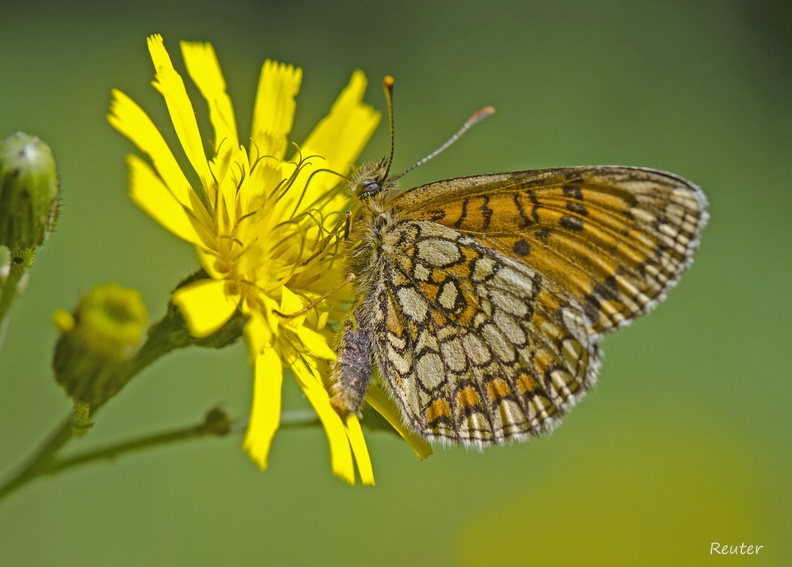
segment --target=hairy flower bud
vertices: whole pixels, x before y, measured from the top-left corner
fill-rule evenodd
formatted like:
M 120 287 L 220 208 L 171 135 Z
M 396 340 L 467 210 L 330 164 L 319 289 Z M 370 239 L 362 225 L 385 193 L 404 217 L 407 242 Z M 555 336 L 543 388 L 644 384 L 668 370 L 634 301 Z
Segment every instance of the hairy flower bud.
M 129 377 L 129 363 L 137 351 L 147 325 L 148 315 L 138 291 L 120 287 L 114 284 L 96 287 L 83 297 L 74 314 L 59 309 L 52 319 L 62 334 L 55 348 L 53 364 L 57 380 L 75 401 L 93 405 L 102 403 L 117 393 Z
M 36 137 L 19 132 L 7 138 L 0 143 L 0 244 L 12 251 L 35 248 L 41 245 L 53 228 L 57 215 L 59 185 L 53 156 L 49 146 Z

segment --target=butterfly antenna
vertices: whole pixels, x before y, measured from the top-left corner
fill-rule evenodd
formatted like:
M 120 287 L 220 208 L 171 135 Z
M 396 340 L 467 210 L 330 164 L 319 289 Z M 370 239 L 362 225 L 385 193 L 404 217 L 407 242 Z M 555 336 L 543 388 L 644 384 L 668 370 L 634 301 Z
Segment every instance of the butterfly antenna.
M 388 178 L 394 155 L 395 138 L 394 133 L 393 93 L 395 81 L 393 77 L 388 75 L 383 78 L 383 86 L 385 93 L 387 103 L 389 120 L 390 134 L 390 152 L 385 171 L 381 181 Z
M 398 179 L 421 165 L 427 162 L 441 153 L 461 137 L 466 131 L 479 122 L 493 114 L 495 110 L 493 106 L 488 106 L 479 110 L 473 114 L 453 136 L 433 152 L 422 159 L 392 179 Z M 391 132 L 393 130 L 391 126 Z

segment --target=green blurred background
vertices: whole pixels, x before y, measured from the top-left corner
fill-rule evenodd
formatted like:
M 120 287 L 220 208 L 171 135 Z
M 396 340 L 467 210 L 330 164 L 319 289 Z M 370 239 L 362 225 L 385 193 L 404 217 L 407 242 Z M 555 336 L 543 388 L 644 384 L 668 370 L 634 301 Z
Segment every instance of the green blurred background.
M 111 87 L 125 90 L 165 127 L 164 103 L 148 84 L 154 76 L 145 45 L 146 34 L 161 32 L 180 70 L 179 40 L 211 41 L 218 53 L 241 126 L 247 132 L 260 65 L 266 57 L 293 63 L 305 69 L 294 139 L 302 140 L 358 67 L 371 78 L 367 101 L 384 110 L 379 83 L 385 73 L 396 78 L 396 171 L 434 150 L 475 109 L 492 103 L 498 112 L 437 159 L 407 176 L 406 185 L 465 174 L 582 164 L 640 165 L 673 171 L 702 185 L 711 202 L 711 217 L 697 261 L 667 302 L 648 317 L 607 339 L 600 384 L 551 437 L 479 453 L 443 448 L 423 463 L 395 435 L 368 434 L 377 487 L 349 487 L 331 476 L 325 434 L 318 428 L 283 431 L 276 437 L 269 471 L 260 473 L 241 451 L 241 436 L 152 450 L 34 482 L 0 504 L 0 565 L 23 565 L 693 565 L 734 561 L 710 555 L 710 542 L 763 545 L 760 555 L 740 558 L 754 565 L 792 565 L 792 374 L 788 364 L 792 334 L 790 224 L 792 217 L 792 48 L 789 3 L 764 1 L 574 2 L 341 2 L 141 2 L 5 3 L 0 16 L 0 137 L 20 129 L 40 136 L 54 148 L 62 181 L 62 208 L 57 230 L 38 255 L 28 291 L 15 308 L 0 359 L 0 472 L 21 462 L 69 410 L 69 402 L 53 381 L 47 364 L 56 335 L 49 316 L 57 308 L 70 308 L 94 284 L 113 282 L 140 289 L 154 319 L 161 316 L 170 288 L 196 266 L 192 250 L 165 232 L 127 200 L 124 156 L 134 148 L 105 122 Z M 252 375 L 243 344 L 218 352 L 188 350 L 171 355 L 146 371 L 104 409 L 91 433 L 68 448 L 79 449 L 192 423 L 219 402 L 235 417 L 248 412 Z M 387 128 L 381 127 L 363 157 L 375 159 L 387 151 Z M 286 406 L 306 407 L 292 383 L 287 384 Z

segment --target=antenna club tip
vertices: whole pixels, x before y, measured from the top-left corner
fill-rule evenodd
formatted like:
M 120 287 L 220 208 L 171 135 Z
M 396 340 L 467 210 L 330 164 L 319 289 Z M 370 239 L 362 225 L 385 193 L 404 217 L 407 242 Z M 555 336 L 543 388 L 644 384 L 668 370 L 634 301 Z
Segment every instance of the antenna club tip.
M 474 116 L 476 120 L 482 119 L 487 117 L 495 113 L 495 108 L 492 106 L 488 106 L 483 108 L 476 112 Z
M 392 89 L 395 83 L 395 79 L 391 76 L 390 75 L 386 75 L 383 80 L 383 87 L 387 89 Z

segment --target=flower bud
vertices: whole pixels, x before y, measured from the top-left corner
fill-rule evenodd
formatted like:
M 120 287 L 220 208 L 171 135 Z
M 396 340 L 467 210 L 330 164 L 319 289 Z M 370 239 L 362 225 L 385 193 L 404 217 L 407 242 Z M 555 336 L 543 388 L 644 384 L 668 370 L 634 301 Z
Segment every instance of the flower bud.
M 59 183 L 57 177 L 54 158 L 48 145 L 37 138 L 24 133 L 19 132 L 7 138 L 0 143 L 0 245 L 4 245 L 10 250 L 31 249 L 40 246 L 53 228 L 57 215 Z
M 62 334 L 55 348 L 53 363 L 56 379 L 74 400 L 94 406 L 102 403 L 117 393 L 129 378 L 129 364 L 139 349 L 140 342 L 147 325 L 148 315 L 139 292 L 112 284 L 97 287 L 84 296 L 73 315 L 61 309 L 53 315 L 53 321 Z

